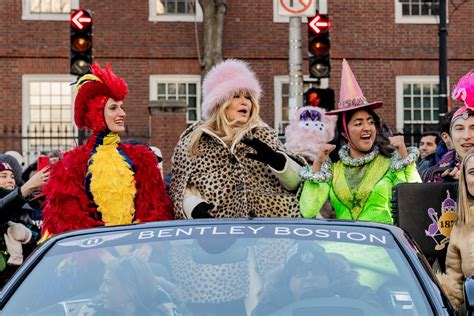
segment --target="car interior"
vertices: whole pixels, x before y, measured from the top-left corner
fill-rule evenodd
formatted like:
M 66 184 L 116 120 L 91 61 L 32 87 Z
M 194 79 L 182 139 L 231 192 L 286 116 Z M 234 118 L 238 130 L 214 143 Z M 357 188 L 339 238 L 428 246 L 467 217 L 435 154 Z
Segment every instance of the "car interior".
M 160 306 L 161 310 L 150 310 L 150 315 L 336 315 L 424 315 L 433 313 L 430 304 L 409 264 L 400 249 L 337 241 L 309 241 L 323 251 L 313 256 L 324 256 L 326 267 L 316 258 L 301 257 L 298 265 L 288 258 L 292 248 L 304 240 L 289 238 L 223 238 L 174 239 L 164 242 L 148 242 L 90 249 L 46 256 L 30 274 L 3 309 L 2 313 L 20 315 L 92 315 L 87 313 L 95 309 L 103 310 L 105 272 L 109 262 L 117 258 L 129 256 L 138 258 L 149 266 L 159 287 L 169 295 L 171 304 Z M 291 283 L 303 278 L 302 284 L 293 291 Z

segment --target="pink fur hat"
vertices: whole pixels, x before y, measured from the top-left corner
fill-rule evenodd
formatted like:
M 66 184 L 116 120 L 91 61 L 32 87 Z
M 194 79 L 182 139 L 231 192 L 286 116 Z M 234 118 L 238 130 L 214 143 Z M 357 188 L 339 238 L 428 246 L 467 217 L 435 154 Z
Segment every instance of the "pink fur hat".
M 203 119 L 208 119 L 215 107 L 232 98 L 236 92 L 243 91 L 248 91 L 258 102 L 262 92 L 260 84 L 255 74 L 247 63 L 243 61 L 234 59 L 228 59 L 216 65 L 209 71 L 204 80 L 202 89 L 203 93 L 202 114 Z

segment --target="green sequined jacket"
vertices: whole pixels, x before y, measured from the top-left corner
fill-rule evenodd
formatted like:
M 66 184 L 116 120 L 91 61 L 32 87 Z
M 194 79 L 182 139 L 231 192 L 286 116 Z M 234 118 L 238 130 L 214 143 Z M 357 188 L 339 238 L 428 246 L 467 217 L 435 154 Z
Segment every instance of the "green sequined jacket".
M 312 218 L 316 216 L 328 197 L 335 210 L 337 219 L 360 220 L 392 224 L 391 208 L 392 188 L 399 183 L 412 182 L 422 182 L 416 168 L 416 164 L 412 163 L 397 170 L 391 168 L 391 159 L 378 154 L 376 158 L 361 167 L 355 167 L 344 165 L 341 160 L 331 165 L 333 175 L 332 180 L 323 182 L 305 181 L 300 200 L 300 209 L 303 217 Z M 353 177 L 357 175 L 359 171 L 364 172 L 354 181 Z

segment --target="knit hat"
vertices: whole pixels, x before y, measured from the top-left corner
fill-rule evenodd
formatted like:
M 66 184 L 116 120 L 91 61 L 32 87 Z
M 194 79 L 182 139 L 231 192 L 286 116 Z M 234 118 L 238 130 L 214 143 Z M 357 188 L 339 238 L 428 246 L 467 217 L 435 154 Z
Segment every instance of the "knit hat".
M 216 106 L 220 105 L 224 102 L 233 98 L 234 94 L 241 91 L 245 91 L 251 94 L 252 97 L 259 101 L 262 92 L 260 84 L 255 74 L 247 63 L 243 61 L 234 59 L 228 59 L 214 66 L 208 73 L 204 79 L 202 89 L 203 93 L 202 114 L 203 119 L 208 119 Z
M 0 172 L 7 171 L 12 171 L 10 172 L 14 173 L 14 171 L 12 167 L 7 162 L 3 161 L 0 160 Z
M 372 109 L 376 109 L 382 106 L 384 102 L 378 101 L 369 103 L 364 96 L 358 83 L 346 59 L 343 59 L 341 77 L 340 99 L 337 109 L 326 113 L 328 115 L 340 114 L 339 113 L 363 108 L 368 107 Z
M 123 101 L 128 93 L 128 88 L 126 82 L 121 78 L 117 76 L 112 72 L 111 66 L 109 62 L 103 70 L 97 62 L 91 65 L 91 74 L 87 74 L 83 76 L 77 81 L 76 86 L 77 93 L 75 98 L 74 117 L 77 126 L 82 129 L 86 127 L 97 133 L 103 132 L 107 128 L 104 115 L 104 108 L 109 97 L 116 101 Z

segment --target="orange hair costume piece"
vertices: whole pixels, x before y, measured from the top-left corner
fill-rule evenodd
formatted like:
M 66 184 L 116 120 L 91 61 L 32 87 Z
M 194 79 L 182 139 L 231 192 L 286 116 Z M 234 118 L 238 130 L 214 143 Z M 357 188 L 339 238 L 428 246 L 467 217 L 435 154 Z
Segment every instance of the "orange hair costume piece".
M 128 87 L 124 80 L 113 73 L 109 64 L 103 69 L 96 63 L 91 66 L 91 73 L 80 78 L 76 85 L 75 112 L 74 119 L 79 128 L 90 128 L 93 132 L 87 143 L 66 153 L 63 158 L 52 166 L 50 178 L 43 191 L 45 198 L 43 209 L 43 221 L 42 234 L 44 239 L 59 233 L 75 230 L 103 226 L 165 220 L 172 220 L 172 207 L 167 195 L 155 155 L 147 146 L 141 145 L 121 144 L 118 135 L 110 132 L 105 122 L 104 109 L 108 100 L 123 101 L 128 93 Z

